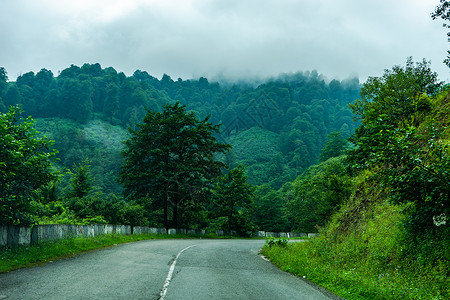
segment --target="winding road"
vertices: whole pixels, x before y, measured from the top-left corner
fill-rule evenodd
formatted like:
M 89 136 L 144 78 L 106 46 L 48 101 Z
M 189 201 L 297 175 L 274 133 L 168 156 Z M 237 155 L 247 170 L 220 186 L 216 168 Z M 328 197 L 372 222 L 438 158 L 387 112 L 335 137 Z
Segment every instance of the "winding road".
M 329 296 L 298 278 L 280 270 L 258 254 L 264 240 L 220 240 L 192 239 L 178 240 L 149 240 L 119 245 L 97 251 L 82 254 L 72 258 L 56 261 L 38 267 L 22 269 L 0 275 L 0 299 L 168 299 L 330 299 Z

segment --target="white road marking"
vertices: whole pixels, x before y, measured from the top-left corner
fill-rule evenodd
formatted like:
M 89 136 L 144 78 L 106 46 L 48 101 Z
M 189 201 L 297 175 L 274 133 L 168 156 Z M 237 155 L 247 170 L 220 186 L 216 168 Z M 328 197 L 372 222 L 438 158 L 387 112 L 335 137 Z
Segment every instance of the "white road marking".
M 170 268 L 164 285 L 162 290 L 161 290 L 159 299 L 157 300 L 164 300 L 165 296 L 166 296 L 167 290 L 171 281 L 174 269 L 175 269 L 175 266 L 178 259 L 181 254 L 188 249 L 195 246 L 196 245 L 191 245 L 193 246 L 189 246 L 181 250 L 176 256 Z

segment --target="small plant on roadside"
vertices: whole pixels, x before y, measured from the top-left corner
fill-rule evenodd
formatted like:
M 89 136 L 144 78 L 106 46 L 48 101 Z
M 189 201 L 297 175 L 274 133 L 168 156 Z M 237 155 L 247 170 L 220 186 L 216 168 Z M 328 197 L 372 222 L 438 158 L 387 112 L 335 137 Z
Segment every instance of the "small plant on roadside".
M 273 246 L 286 247 L 288 243 L 288 239 L 284 238 L 274 239 L 275 238 L 270 238 L 266 240 L 265 245 L 267 247 L 271 248 Z

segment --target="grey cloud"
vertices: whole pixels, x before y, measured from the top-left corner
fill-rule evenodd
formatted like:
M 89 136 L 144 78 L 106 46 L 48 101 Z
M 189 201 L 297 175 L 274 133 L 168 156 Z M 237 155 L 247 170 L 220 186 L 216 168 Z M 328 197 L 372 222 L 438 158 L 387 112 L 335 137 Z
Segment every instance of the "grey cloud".
M 146 70 L 151 74 L 160 77 L 164 72 L 175 78 L 179 77 L 206 76 L 213 77 L 218 74 L 229 77 L 250 76 L 271 76 L 286 72 L 305 71 L 315 69 L 329 77 L 345 78 L 357 72 L 362 80 L 372 75 L 376 76 L 396 64 L 403 64 L 411 54 L 417 61 L 425 57 L 433 61 L 433 69 L 439 72 L 442 79 L 448 80 L 448 70 L 441 62 L 445 58 L 448 45 L 441 24 L 431 20 L 430 15 L 434 5 L 415 1 L 401 0 L 393 2 L 389 0 L 369 1 L 348 0 L 334 1 L 323 0 L 283 1 L 268 0 L 252 1 L 222 0 L 206 1 L 156 1 L 131 0 L 127 3 L 138 3 L 124 12 L 109 16 L 107 12 L 90 10 L 80 8 L 75 11 L 62 11 L 63 5 L 52 7 L 58 0 L 20 0 L 0 2 L 0 10 L 7 13 L 0 23 L 1 28 L 12 28 L 0 32 L 2 47 L 0 54 L 0 65 L 6 68 L 11 78 L 30 70 L 37 71 L 43 66 L 56 72 L 74 64 L 100 62 L 104 67 L 111 66 L 130 75 L 137 69 Z

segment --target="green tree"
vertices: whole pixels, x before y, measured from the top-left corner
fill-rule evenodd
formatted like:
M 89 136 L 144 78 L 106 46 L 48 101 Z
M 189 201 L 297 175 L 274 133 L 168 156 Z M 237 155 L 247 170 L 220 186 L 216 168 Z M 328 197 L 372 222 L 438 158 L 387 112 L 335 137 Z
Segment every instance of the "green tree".
M 346 165 L 342 156 L 328 159 L 328 160 L 317 165 L 310 167 L 291 184 L 293 197 L 287 202 L 287 214 L 294 222 L 298 230 L 305 232 L 313 232 L 317 230 L 317 226 L 324 226 L 333 213 L 337 211 L 342 203 L 350 198 L 351 190 L 351 178 L 347 173 Z
M 208 117 L 199 121 L 194 114 L 186 111 L 186 107 L 178 103 L 172 104 L 167 104 L 161 112 L 148 111 L 142 123 L 137 125 L 137 130 L 129 129 L 131 136 L 125 143 L 125 148 L 123 152 L 124 162 L 118 178 L 124 187 L 124 196 L 128 199 L 137 200 L 150 197 L 154 199 L 152 206 L 153 210 L 163 209 L 163 223 L 165 227 L 178 227 L 183 224 L 183 214 L 190 210 L 201 208 L 200 203 L 205 200 L 206 193 L 214 178 L 220 175 L 222 168 L 226 166 L 215 158 L 216 153 L 225 153 L 231 146 L 218 142 L 212 133 L 219 133 L 219 125 L 214 125 L 209 122 Z M 169 223 L 169 212 L 173 218 Z
M 348 157 L 350 165 L 355 169 L 367 168 L 375 149 L 385 144 L 386 130 L 392 130 L 396 128 L 407 128 L 411 126 L 417 126 L 431 108 L 429 97 L 437 93 L 442 85 L 436 73 L 432 72 L 430 64 L 424 61 L 415 65 L 409 57 L 405 68 L 396 65 L 390 70 L 386 70 L 382 77 L 370 77 L 361 89 L 361 99 L 357 99 L 351 107 L 355 115 L 361 119 L 361 123 L 349 140 L 357 147 L 349 151 L 350 155 Z
M 385 115 L 383 122 L 400 126 L 416 125 L 418 121 L 416 111 L 427 112 L 429 109 L 429 103 L 424 95 L 430 96 L 436 94 L 439 90 L 443 83 L 438 80 L 438 75 L 431 70 L 430 63 L 424 60 L 420 63 L 414 63 L 411 57 L 409 57 L 405 67 L 399 66 L 395 66 L 390 70 L 386 70 L 382 77 L 370 77 L 361 89 L 360 98 L 356 100 L 354 104 L 350 105 L 355 115 L 362 120 L 362 127 L 370 123 L 376 122 L 380 115 Z
M 260 230 L 272 232 L 286 232 L 290 230 L 289 222 L 285 216 L 285 202 L 282 193 L 275 190 L 267 184 L 257 187 L 255 192 L 255 196 L 253 216 L 255 224 Z
M 325 161 L 330 158 L 339 156 L 343 154 L 344 154 L 345 150 L 348 145 L 349 144 L 347 140 L 343 138 L 340 132 L 332 132 L 326 137 L 328 138 L 326 143 L 319 157 L 319 162 L 321 162 Z
M 61 80 L 61 86 L 59 90 L 59 106 L 61 112 L 64 117 L 67 117 L 77 121 L 78 122 L 83 124 L 90 120 L 92 115 L 93 109 L 93 104 L 91 99 L 93 90 L 92 83 L 88 80 L 82 80 L 67 78 L 65 78 Z
M 214 190 L 215 198 L 214 196 L 215 212 L 216 217 L 224 217 L 228 219 L 225 225 L 228 231 L 236 230 L 241 233 L 245 232 L 249 225 L 248 223 L 248 214 L 253 205 L 254 195 L 254 187 L 246 182 L 245 168 L 242 164 L 238 166 L 219 178 Z
M 378 175 L 381 183 L 390 190 L 390 200 L 394 203 L 412 203 L 413 205 L 409 220 L 410 230 L 415 233 L 424 232 L 431 228 L 435 227 L 433 218 L 440 216 L 447 218 L 450 214 L 450 158 L 449 145 L 444 142 L 441 130 L 433 126 L 426 129 L 419 130 L 413 127 L 403 130 L 386 131 L 386 143 L 373 158 L 373 165 L 390 166 L 382 168 Z
M 11 107 L 8 112 L 4 114 L 0 114 L 0 217 L 0 224 L 6 225 L 17 224 L 30 225 L 33 221 L 33 208 L 32 203 L 33 197 L 33 193 L 40 188 L 48 184 L 58 176 L 51 170 L 51 163 L 57 151 L 50 149 L 52 142 L 46 138 L 38 137 L 38 133 L 34 127 L 34 121 L 30 117 L 25 119 L 19 116 L 22 112 L 19 107 Z
M 90 171 L 90 163 L 88 159 L 85 159 L 83 162 L 74 167 L 74 171 L 73 171 L 71 180 L 70 185 L 71 188 L 69 192 L 69 197 L 74 197 L 81 198 L 88 195 L 92 188 L 92 181 Z
M 410 75 L 406 78 L 400 75 L 405 74 L 405 70 L 396 67 L 392 71 L 386 71 L 383 80 L 378 79 L 370 80 L 363 85 L 362 96 L 370 91 L 371 102 L 357 102 L 355 110 L 362 118 L 362 123 L 350 139 L 356 147 L 348 152 L 348 161 L 353 171 L 368 169 L 375 171 L 372 178 L 377 180 L 389 193 L 389 200 L 394 203 L 409 203 L 411 209 L 408 216 L 410 220 L 410 231 L 414 234 L 433 228 L 433 217 L 440 216 L 448 216 L 449 212 L 450 179 L 448 171 L 450 166 L 450 160 L 448 146 L 442 137 L 442 130 L 436 121 L 431 118 L 436 100 L 436 94 L 440 85 L 437 81 L 437 75 L 431 72 L 428 65 L 418 64 L 414 69 L 408 71 Z M 447 99 L 449 91 L 443 91 L 439 97 Z M 448 110 L 439 118 L 448 119 Z M 392 91 L 393 86 L 402 87 L 396 90 Z M 445 99 L 440 105 L 446 106 Z M 392 107 L 387 107 L 388 102 Z
M 106 85 L 106 97 L 105 99 L 103 111 L 110 121 L 112 123 L 114 119 L 118 116 L 119 104 L 119 87 L 113 82 L 111 82 Z
M 2 102 L 2 98 L 6 92 L 7 88 L 7 79 L 8 81 L 7 73 L 4 67 L 0 67 L 0 103 Z

